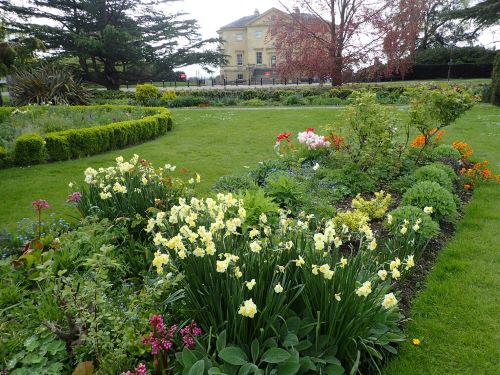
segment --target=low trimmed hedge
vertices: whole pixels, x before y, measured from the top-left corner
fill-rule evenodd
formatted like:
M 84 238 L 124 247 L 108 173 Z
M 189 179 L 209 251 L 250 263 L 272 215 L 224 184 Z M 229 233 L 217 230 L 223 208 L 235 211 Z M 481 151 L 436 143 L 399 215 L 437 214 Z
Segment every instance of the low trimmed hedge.
M 14 165 L 22 166 L 43 163 L 47 154 L 49 161 L 58 161 L 84 157 L 112 150 L 119 149 L 153 139 L 173 129 L 173 123 L 170 111 L 162 107 L 147 108 L 149 116 L 139 119 L 117 122 L 111 124 L 77 129 L 71 129 L 47 134 L 43 140 L 39 135 L 31 134 L 19 137 L 16 141 L 13 157 Z M 102 108 L 111 107 L 131 108 L 131 106 L 98 105 L 86 107 Z M 0 168 L 7 166 L 8 155 L 4 156 L 6 161 L 4 164 L 0 149 Z M 79 108 L 78 106 L 67 108 Z
M 24 166 L 42 163 L 44 160 L 44 141 L 39 135 L 35 134 L 26 134 L 17 138 L 15 143 L 13 160 L 15 165 Z

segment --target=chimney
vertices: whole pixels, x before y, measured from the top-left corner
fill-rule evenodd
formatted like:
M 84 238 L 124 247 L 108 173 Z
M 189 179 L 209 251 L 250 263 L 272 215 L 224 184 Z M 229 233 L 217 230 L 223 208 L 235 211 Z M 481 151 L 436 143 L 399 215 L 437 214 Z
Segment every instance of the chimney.
M 259 10 L 256 8 L 254 12 L 254 16 L 259 16 L 260 14 Z

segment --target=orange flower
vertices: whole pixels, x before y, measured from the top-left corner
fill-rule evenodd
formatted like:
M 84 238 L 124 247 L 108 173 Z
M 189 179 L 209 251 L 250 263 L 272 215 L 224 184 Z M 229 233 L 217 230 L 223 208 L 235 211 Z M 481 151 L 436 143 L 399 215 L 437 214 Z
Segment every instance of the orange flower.
M 419 148 L 423 146 L 425 144 L 426 140 L 426 136 L 421 134 L 421 135 L 416 136 L 412 142 L 411 141 L 411 146 L 415 148 Z
M 488 168 L 484 168 L 481 172 L 481 174 L 484 180 L 485 179 L 489 179 L 487 178 L 491 177 L 491 172 Z
M 471 189 L 471 185 L 469 184 L 464 184 L 464 188 L 467 190 L 470 190 Z
M 457 141 L 453 142 L 452 146 L 459 151 L 462 157 L 462 158 L 466 159 L 470 157 L 471 156 L 473 152 L 473 148 L 469 145 L 466 143 L 460 141 Z

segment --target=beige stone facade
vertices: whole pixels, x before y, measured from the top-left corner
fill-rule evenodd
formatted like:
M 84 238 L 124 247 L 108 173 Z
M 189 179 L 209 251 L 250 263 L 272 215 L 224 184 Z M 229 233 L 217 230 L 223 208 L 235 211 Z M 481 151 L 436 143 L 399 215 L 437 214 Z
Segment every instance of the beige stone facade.
M 271 22 L 282 12 L 275 8 L 272 8 L 261 14 L 257 11 L 251 16 L 244 17 L 225 26 L 218 30 L 219 35 L 223 41 L 222 49 L 228 60 L 227 65 L 221 67 L 221 78 L 230 81 L 234 81 L 238 80 L 243 81 L 254 80 L 262 78 L 270 79 L 275 77 L 276 53 L 273 43 L 268 33 Z

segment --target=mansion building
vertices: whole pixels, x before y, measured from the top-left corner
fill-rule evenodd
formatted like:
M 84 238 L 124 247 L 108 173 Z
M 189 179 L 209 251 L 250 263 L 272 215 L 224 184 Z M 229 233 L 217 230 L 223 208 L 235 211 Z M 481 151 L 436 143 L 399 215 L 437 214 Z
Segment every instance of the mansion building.
M 271 24 L 275 19 L 282 12 L 276 8 L 272 8 L 261 14 L 256 9 L 254 14 L 249 16 L 243 17 L 221 28 L 217 32 L 223 41 L 222 48 L 224 54 L 227 55 L 227 64 L 221 67 L 221 79 L 225 79 L 229 81 L 237 81 L 260 80 L 261 78 L 270 79 L 277 77 L 275 69 L 276 63 L 276 52 L 273 41 L 270 38 L 268 32 Z

